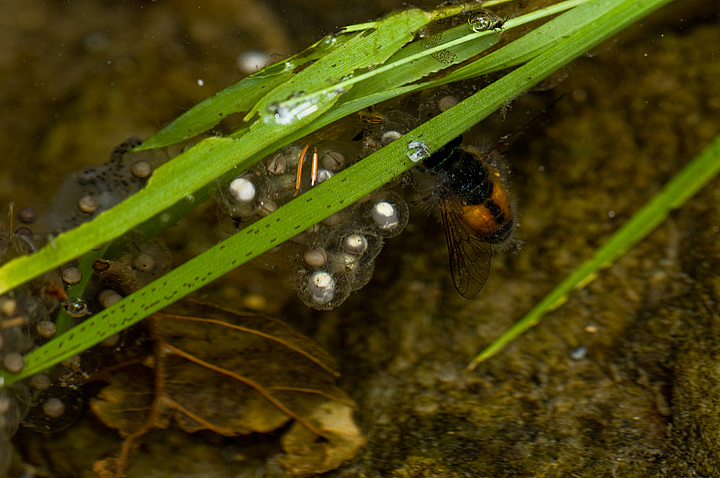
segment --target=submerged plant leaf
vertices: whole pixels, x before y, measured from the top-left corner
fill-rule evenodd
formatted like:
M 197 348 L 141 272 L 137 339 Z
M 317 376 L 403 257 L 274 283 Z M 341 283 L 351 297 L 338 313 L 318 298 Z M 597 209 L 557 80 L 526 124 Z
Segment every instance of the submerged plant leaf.
M 107 426 L 118 429 L 126 439 L 116 463 L 118 475 L 125 466 L 133 441 L 153 428 L 167 428 L 173 420 L 189 433 L 207 429 L 226 436 L 274 431 L 291 420 L 296 421 L 282 444 L 287 454 L 278 460 L 293 474 L 301 476 L 329 471 L 352 457 L 365 442 L 351 417 L 355 404 L 334 382 L 338 374 L 334 360 L 315 343 L 280 321 L 264 316 L 239 313 L 196 302 L 184 301 L 168 310 L 155 314 L 148 321 L 155 344 L 153 359 L 144 365 L 133 365 L 114 374 L 109 383 L 90 404 L 94 412 Z

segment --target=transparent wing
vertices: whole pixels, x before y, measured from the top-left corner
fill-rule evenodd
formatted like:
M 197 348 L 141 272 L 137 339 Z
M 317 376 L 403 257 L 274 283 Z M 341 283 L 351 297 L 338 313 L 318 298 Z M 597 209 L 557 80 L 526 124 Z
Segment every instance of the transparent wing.
M 449 255 L 449 262 L 454 284 L 457 290 L 463 297 L 470 299 L 476 296 L 483 287 L 488 277 L 492 253 L 492 247 L 477 234 L 466 226 L 459 216 L 459 206 L 452 199 L 444 198 L 441 205 L 442 217 Z

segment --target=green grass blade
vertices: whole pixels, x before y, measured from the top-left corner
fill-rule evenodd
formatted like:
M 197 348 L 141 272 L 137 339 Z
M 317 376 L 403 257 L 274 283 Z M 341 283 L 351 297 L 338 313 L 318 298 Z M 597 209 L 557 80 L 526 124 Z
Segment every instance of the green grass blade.
M 470 371 L 480 363 L 497 353 L 511 341 L 538 323 L 544 315 L 562 305 L 571 291 L 583 287 L 595 278 L 599 270 L 608 267 L 634 245 L 643 239 L 666 219 L 669 212 L 680 207 L 720 172 L 720 136 L 718 136 L 703 152 L 684 167 L 657 195 L 629 220 L 597 251 L 593 257 L 585 262 L 566 278 L 543 299 L 525 316 L 484 350 L 467 366 Z
M 381 63 L 405 45 L 420 27 L 424 26 L 434 14 L 415 9 L 398 13 L 374 24 L 375 29 L 365 35 L 357 34 L 336 48 L 326 48 L 327 53 L 284 84 L 265 94 L 262 100 L 248 115 L 257 114 L 263 118 L 248 124 L 232 136 L 237 142 L 204 141 L 157 169 L 144 189 L 93 220 L 55 238 L 52 243 L 34 254 L 12 260 L 0 268 L 0 294 L 77 257 L 97 246 L 111 241 L 126 232 L 145 223 L 141 230 L 152 233 L 171 224 L 170 220 L 194 207 L 183 204 L 183 199 L 192 194 L 197 205 L 209 196 L 208 185 L 219 178 L 226 178 L 235 171 L 241 171 L 271 152 L 343 116 L 389 96 L 373 95 L 355 102 L 349 107 L 331 108 L 343 95 L 325 95 L 321 98 L 305 101 L 310 109 L 302 111 L 303 117 L 289 124 L 277 124 L 271 109 L 292 96 L 291 92 L 311 90 L 316 83 L 324 84 L 326 79 L 351 74 L 357 67 L 366 68 Z M 175 125 L 164 141 L 178 133 L 182 138 L 192 125 L 192 116 L 189 111 L 184 117 L 186 121 Z M 210 115 L 207 104 L 202 103 L 198 114 L 201 118 Z M 401 94 L 401 89 L 388 89 L 383 95 Z M 168 218 L 164 223 L 152 224 L 159 216 Z M 416 76 L 408 73 L 408 78 L 419 78 L 425 73 L 421 70 Z M 174 208 L 171 214 L 158 216 L 169 207 Z M 352 53 L 353 58 L 361 57 L 356 64 L 348 60 Z M 370 55 L 363 54 L 368 49 L 376 53 Z M 430 58 L 430 51 L 425 51 L 425 58 Z M 299 107 L 285 105 L 286 109 Z M 237 92 L 231 89 L 230 97 Z
M 141 144 L 136 150 L 143 150 L 163 147 L 189 139 L 214 127 L 224 118 L 232 114 L 248 112 L 266 93 L 287 81 L 294 75 L 293 70 L 318 59 L 324 55 L 331 49 L 338 48 L 350 39 L 353 35 L 338 35 L 340 36 L 319 42 L 300 54 L 266 68 L 242 80 L 236 84 L 203 101 L 180 116 L 163 129 Z
M 0 371 L 0 382 L 10 383 L 38 372 L 86 349 L 184 296 L 349 204 L 413 166 L 408 157 L 413 151 L 407 148 L 412 141 L 422 140 L 430 150 L 435 150 L 494 111 L 509 99 L 518 95 L 621 28 L 609 20 L 607 16 L 626 15 L 632 17 L 626 24 L 664 4 L 670 0 L 595 0 L 611 9 L 597 21 L 603 26 L 592 25 L 592 34 L 576 34 L 564 39 L 541 55 L 487 87 L 475 95 L 410 132 L 402 139 L 391 144 L 315 188 L 201 255 L 191 260 L 140 290 L 27 355 L 25 368 L 17 376 Z M 230 139 L 210 138 L 191 150 L 199 149 L 210 158 L 225 154 L 239 154 L 238 145 L 243 142 Z

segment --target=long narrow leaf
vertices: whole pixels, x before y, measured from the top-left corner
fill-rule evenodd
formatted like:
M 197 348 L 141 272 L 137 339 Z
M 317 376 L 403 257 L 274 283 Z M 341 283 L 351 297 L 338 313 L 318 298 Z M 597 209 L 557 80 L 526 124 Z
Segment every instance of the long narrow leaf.
M 628 221 L 599 249 L 595 253 L 593 257 L 582 264 L 556 287 L 529 312 L 476 357 L 468 366 L 469 371 L 474 369 L 478 364 L 496 354 L 510 342 L 538 323 L 544 315 L 565 303 L 568 294 L 575 289 L 582 288 L 594 279 L 599 271 L 610 266 L 630 248 L 648 235 L 666 219 L 669 212 L 680 207 L 720 172 L 720 136 L 718 136 L 704 151 L 681 170 L 659 193 Z
M 565 38 L 539 56 L 462 102 L 412 131 L 400 140 L 394 142 L 291 202 L 278 210 L 140 290 L 27 355 L 25 368 L 18 376 L 1 371 L 0 379 L 10 383 L 33 374 L 83 350 L 173 302 L 339 210 L 413 166 L 410 156 L 418 152 L 414 145 L 421 144 L 433 151 L 493 112 L 506 101 L 520 94 L 561 67 L 629 24 L 665 4 L 671 0 L 597 0 L 591 3 L 601 5 L 603 13 L 587 10 L 587 14 L 595 17 L 585 30 Z M 216 138 L 204 141 L 196 148 L 208 148 L 204 153 L 214 157 L 237 151 L 240 141 Z
M 325 49 L 327 54 L 316 60 L 289 81 L 266 93 L 261 100 L 246 116 L 252 120 L 232 136 L 237 142 L 204 141 L 157 169 L 146 187 L 117 206 L 101 214 L 92 221 L 59 236 L 35 254 L 17 258 L 0 267 L 0 294 L 77 257 L 102 244 L 109 242 L 179 203 L 172 212 L 184 213 L 184 198 L 194 193 L 196 205 L 209 196 L 208 185 L 219 178 L 226 178 L 235 171 L 241 171 L 269 153 L 339 118 L 381 99 L 374 95 L 350 108 L 330 108 L 343 96 L 334 90 L 296 103 L 292 93 L 309 90 L 326 79 L 334 81 L 350 75 L 357 69 L 363 70 L 382 63 L 400 49 L 434 16 L 421 10 L 413 9 L 397 13 L 373 24 L 372 31 L 363 31 L 348 39 L 338 47 Z M 184 132 L 193 129 L 192 115 L 187 113 L 188 122 L 181 122 L 172 126 L 180 139 L 185 137 Z M 201 119 L 208 116 L 207 105 L 203 103 L 198 124 L 205 124 Z M 158 227 L 169 226 L 176 215 L 168 213 L 166 222 Z M 400 89 L 389 90 L 393 94 L 401 94 Z M 555 38 L 561 38 L 561 32 L 557 32 Z M 355 62 L 349 61 L 349 57 L 355 58 Z M 279 70 L 278 75 L 286 74 Z

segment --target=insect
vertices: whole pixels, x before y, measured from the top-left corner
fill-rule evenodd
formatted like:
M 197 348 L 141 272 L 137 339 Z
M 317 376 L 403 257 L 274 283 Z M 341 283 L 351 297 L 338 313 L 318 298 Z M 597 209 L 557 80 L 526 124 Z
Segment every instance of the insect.
M 449 263 L 455 287 L 462 296 L 469 299 L 477 296 L 487 280 L 493 252 L 511 245 L 516 224 L 513 201 L 509 193 L 504 171 L 488 160 L 506 146 L 511 137 L 505 137 L 488 152 L 483 152 L 476 148 L 461 145 L 462 140 L 460 136 L 427 158 L 423 163 L 432 177 L 432 191 L 427 198 L 432 200 L 432 204 L 439 206 L 440 216 L 444 227 L 449 255 Z

